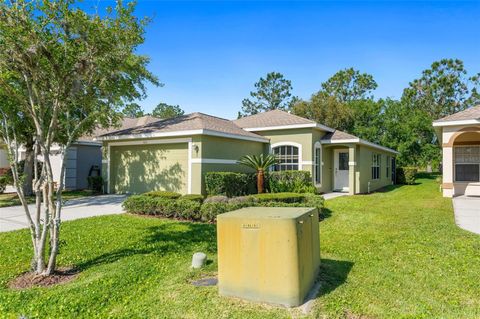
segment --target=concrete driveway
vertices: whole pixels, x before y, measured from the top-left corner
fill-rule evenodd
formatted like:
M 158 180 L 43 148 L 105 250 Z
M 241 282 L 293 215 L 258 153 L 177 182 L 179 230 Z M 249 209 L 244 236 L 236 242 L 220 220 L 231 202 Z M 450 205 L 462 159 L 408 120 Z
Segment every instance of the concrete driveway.
M 457 225 L 461 228 L 474 233 L 480 234 L 480 197 L 474 197 L 461 196 L 453 198 L 453 204 L 455 215 L 455 221 Z
M 126 197 L 123 195 L 103 195 L 97 196 L 85 197 L 69 200 L 64 204 L 62 211 L 62 221 L 66 221 L 96 216 L 124 213 L 121 204 Z M 28 226 L 24 210 L 21 206 L 8 207 L 0 208 L 0 232 L 10 231 L 25 228 L 29 227 Z M 33 211 L 35 205 L 29 205 Z

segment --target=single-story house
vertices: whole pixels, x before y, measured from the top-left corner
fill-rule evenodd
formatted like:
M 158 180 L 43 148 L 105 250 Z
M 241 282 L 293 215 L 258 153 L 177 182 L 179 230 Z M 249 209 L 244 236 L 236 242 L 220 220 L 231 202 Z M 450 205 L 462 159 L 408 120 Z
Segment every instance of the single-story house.
M 352 194 L 367 193 L 393 183 L 396 151 L 361 139 L 354 136 L 301 117 L 277 109 L 232 121 L 201 113 L 194 113 L 110 133 L 100 136 L 104 144 L 104 176 L 107 182 L 106 189 L 107 193 L 141 193 L 153 190 L 165 190 L 183 193 L 205 193 L 204 177 L 206 172 L 217 171 L 245 171 L 249 169 L 238 164 L 237 160 L 245 155 L 273 153 L 280 162 L 271 169 L 276 170 L 305 170 L 311 172 L 313 182 L 319 192 L 343 191 Z
M 2 142 L 0 142 L 0 175 L 4 174 L 7 171 L 9 167 L 8 154 L 5 144 L 2 144 Z
M 73 143 L 67 152 L 67 156 L 65 176 L 65 189 L 71 190 L 84 189 L 88 187 L 87 177 L 101 175 L 102 159 L 102 143 L 95 139 L 100 135 L 118 130 L 122 130 L 151 123 L 159 120 L 159 118 L 148 116 L 138 118 L 132 118 L 126 117 L 121 121 L 120 126 L 108 129 L 97 129 L 90 135 L 83 136 Z M 60 180 L 62 158 L 60 152 L 60 147 L 54 144 L 51 149 L 51 154 L 50 158 L 52 165 L 54 182 L 58 183 Z M 9 168 L 9 164 L 5 147 L 0 145 L 0 174 Z M 21 147 L 19 152 L 20 160 L 24 160 L 26 155 L 25 148 Z
M 461 195 L 474 196 L 480 196 L 480 105 L 443 118 L 433 122 L 433 124 L 442 147 L 443 159 L 442 163 L 443 175 L 442 188 L 444 197 L 452 197 Z

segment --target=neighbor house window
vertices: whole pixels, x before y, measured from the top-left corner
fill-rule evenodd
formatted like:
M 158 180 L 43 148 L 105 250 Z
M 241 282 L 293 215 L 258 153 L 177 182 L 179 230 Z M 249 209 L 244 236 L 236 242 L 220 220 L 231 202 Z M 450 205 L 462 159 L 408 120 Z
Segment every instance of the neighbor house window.
M 380 178 L 380 171 L 381 155 L 379 154 L 375 154 L 375 152 L 372 156 L 372 179 L 375 180 L 376 180 Z
M 455 148 L 455 181 L 462 182 L 480 182 L 480 146 L 460 146 Z
M 321 146 L 319 145 L 315 145 L 314 151 L 314 180 L 317 185 L 321 184 L 321 172 L 322 168 L 321 161 L 322 163 L 321 156 Z
M 390 178 L 391 166 L 391 158 L 390 156 L 386 156 L 386 177 L 389 178 Z
M 278 163 L 272 167 L 274 171 L 297 170 L 299 169 L 299 148 L 295 146 L 289 145 L 283 145 L 272 148 L 272 152 L 277 157 Z

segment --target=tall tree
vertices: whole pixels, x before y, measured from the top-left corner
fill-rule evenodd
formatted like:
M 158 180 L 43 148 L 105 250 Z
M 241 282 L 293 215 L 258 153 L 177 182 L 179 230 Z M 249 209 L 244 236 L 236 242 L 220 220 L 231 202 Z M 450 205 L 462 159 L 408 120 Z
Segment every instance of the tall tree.
M 135 118 L 141 117 L 145 115 L 145 113 L 140 105 L 136 103 L 130 103 L 126 105 L 122 111 L 122 112 L 126 117 Z
M 29 225 L 33 246 L 32 270 L 38 275 L 50 275 L 54 272 L 59 249 L 62 199 L 64 184 L 66 153 L 71 144 L 81 136 L 91 132 L 97 127 L 108 127 L 119 121 L 121 108 L 127 103 L 145 96 L 145 81 L 157 82 L 156 78 L 146 69 L 148 58 L 136 54 L 136 49 L 144 40 L 143 36 L 146 20 L 139 20 L 133 15 L 134 5 L 124 6 L 119 2 L 104 15 L 89 14 L 76 6 L 73 0 L 53 1 L 0 1 L 0 96 L 8 97 L 7 101 L 0 99 L 3 103 L 0 109 L 0 137 L 6 142 L 15 185 Z M 23 182 L 18 169 L 18 164 L 22 125 L 31 125 L 34 138 L 34 189 L 36 200 L 33 210 L 28 206 L 22 186 Z M 62 161 L 59 183 L 55 188 L 50 152 L 53 144 L 59 145 Z M 41 171 L 37 169 L 39 154 L 42 160 Z M 20 121 L 19 116 L 27 117 L 31 121 Z
M 424 111 L 434 120 L 464 110 L 480 103 L 480 72 L 469 77 L 463 62 L 457 59 L 443 59 L 433 63 L 429 69 L 423 71 L 421 77 L 412 81 L 404 91 L 401 99 L 412 108 L 420 109 Z
M 179 105 L 171 105 L 164 103 L 159 103 L 152 112 L 152 116 L 157 117 L 162 119 L 166 119 L 175 117 L 180 116 L 185 114 L 184 110 L 181 109 Z
M 260 78 L 258 82 L 255 83 L 255 91 L 250 92 L 250 98 L 247 98 L 242 101 L 242 109 L 239 113 L 239 117 L 251 115 L 266 111 L 278 109 L 283 110 L 289 110 L 298 99 L 291 94 L 292 88 L 291 81 L 284 78 L 283 74 L 276 72 L 269 72 L 265 78 Z
M 351 68 L 341 70 L 336 73 L 325 82 L 321 84 L 321 91 L 329 96 L 333 96 L 341 102 L 346 103 L 356 100 L 372 98 L 372 93 L 378 86 L 372 75 L 365 73 L 360 73 L 360 71 Z

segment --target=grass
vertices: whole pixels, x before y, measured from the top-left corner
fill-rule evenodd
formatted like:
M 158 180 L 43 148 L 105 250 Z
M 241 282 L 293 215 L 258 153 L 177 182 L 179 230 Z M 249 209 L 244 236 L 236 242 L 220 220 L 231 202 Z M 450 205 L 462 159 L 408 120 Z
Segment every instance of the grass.
M 0 194 L 0 208 L 4 207 L 21 205 L 20 201 L 16 193 L 6 193 L 4 194 Z M 81 197 L 90 196 L 94 195 L 91 190 L 76 190 L 74 191 L 63 191 L 62 196 L 63 200 L 68 200 Z M 35 203 L 35 196 L 27 197 L 28 203 Z
M 325 318 L 480 318 L 480 237 L 457 228 L 454 223 L 451 201 L 441 197 L 434 179 L 424 178 L 416 185 L 390 188 L 385 192 L 361 196 L 337 198 L 327 202 L 326 218 L 320 224 L 322 259 L 321 279 L 322 288 L 311 317 Z M 59 265 L 75 265 L 83 271 L 74 282 L 51 288 L 35 288 L 22 291 L 9 290 L 5 287 L 11 279 L 28 269 L 30 254 L 29 236 L 26 230 L 0 234 L 0 317 L 17 318 L 22 314 L 30 318 L 238 318 L 287 318 L 298 314 L 286 309 L 269 307 L 218 296 L 215 287 L 194 287 L 189 283 L 192 279 L 216 275 L 216 242 L 214 225 L 180 222 L 125 215 L 113 215 L 67 222 L 62 225 L 62 244 Z M 189 270 L 191 255 L 197 251 L 205 251 L 212 262 L 202 271 Z

